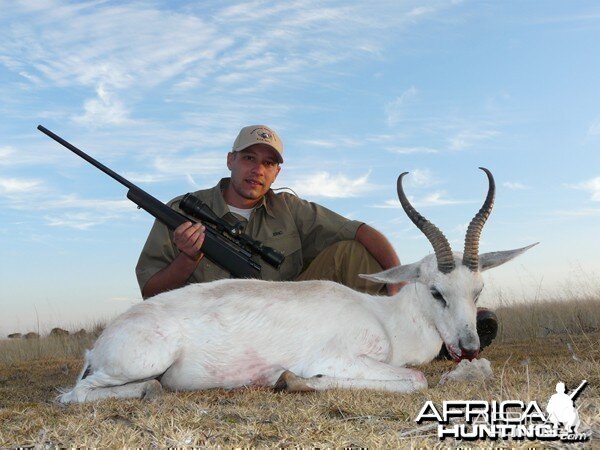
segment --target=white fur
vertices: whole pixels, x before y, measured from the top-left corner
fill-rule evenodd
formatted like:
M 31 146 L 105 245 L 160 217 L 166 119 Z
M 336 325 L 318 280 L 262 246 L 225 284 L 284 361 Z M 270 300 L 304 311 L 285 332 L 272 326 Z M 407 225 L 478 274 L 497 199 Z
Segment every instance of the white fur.
M 251 385 L 272 386 L 285 370 L 309 379 L 313 389 L 362 387 L 408 393 L 428 386 L 423 374 L 403 366 L 430 362 L 438 353 L 443 342 L 458 359 L 464 351 L 470 352 L 479 350 L 476 322 L 475 295 L 484 287 L 480 273 L 470 271 L 460 263 L 463 255 L 455 253 L 457 268 L 448 274 L 439 273 L 433 254 L 410 266 L 401 266 L 394 275 L 388 271 L 364 277 L 389 282 L 412 281 L 393 297 L 371 296 L 329 281 L 277 282 L 254 280 L 225 280 L 191 285 L 158 295 L 129 309 L 109 325 L 86 356 L 86 364 L 75 387 L 58 398 L 63 402 L 81 402 L 110 397 L 141 397 L 156 390 L 156 378 L 166 389 L 189 390 L 215 388 L 231 388 Z M 448 306 L 432 297 L 429 290 L 433 287 L 443 293 Z M 505 252 L 503 263 L 520 253 Z M 494 265 L 500 264 L 496 253 Z

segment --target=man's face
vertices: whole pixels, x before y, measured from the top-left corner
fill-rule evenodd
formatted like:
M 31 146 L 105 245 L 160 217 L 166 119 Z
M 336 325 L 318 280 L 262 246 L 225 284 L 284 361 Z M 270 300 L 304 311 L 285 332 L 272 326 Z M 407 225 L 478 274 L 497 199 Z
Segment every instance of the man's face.
M 231 181 L 230 185 L 233 189 L 235 195 L 240 197 L 246 201 L 253 201 L 258 202 L 268 191 L 275 180 L 280 170 L 276 151 L 268 145 L 262 144 L 255 144 L 241 151 L 228 153 L 227 160 L 227 165 L 231 172 Z

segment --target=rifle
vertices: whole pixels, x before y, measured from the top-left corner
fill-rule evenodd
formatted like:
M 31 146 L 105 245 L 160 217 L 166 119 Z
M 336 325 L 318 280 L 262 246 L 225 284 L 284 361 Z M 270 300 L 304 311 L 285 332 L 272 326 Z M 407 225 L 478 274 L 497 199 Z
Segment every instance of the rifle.
M 255 254 L 260 255 L 262 259 L 274 267 L 278 268 L 284 260 L 284 255 L 274 249 L 270 248 L 242 233 L 239 224 L 231 225 L 216 216 L 213 211 L 196 197 L 191 194 L 186 194 L 180 204 L 181 209 L 188 214 L 205 222 L 205 237 L 202 250 L 206 257 L 229 272 L 235 278 L 260 278 L 261 265 L 250 258 Z M 172 230 L 187 221 L 195 221 L 171 208 L 87 154 L 41 125 L 36 128 L 129 189 L 126 196 L 140 208 L 145 210 Z
M 584 387 L 586 387 L 588 383 L 587 380 L 583 380 L 578 387 L 568 394 L 571 400 L 576 400 L 576 397 L 580 394 Z

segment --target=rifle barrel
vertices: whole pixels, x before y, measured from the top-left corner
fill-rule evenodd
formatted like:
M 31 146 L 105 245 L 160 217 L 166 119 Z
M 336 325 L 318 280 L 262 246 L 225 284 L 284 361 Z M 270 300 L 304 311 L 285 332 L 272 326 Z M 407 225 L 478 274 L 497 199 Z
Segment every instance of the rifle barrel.
M 117 181 L 130 189 L 137 187 L 134 184 L 90 156 L 70 143 L 46 128 L 42 125 L 38 125 L 37 129 L 73 152 Z
M 569 394 L 568 394 L 571 399 L 573 399 L 579 395 L 579 394 L 582 390 L 587 384 L 588 383 L 587 380 L 583 380 L 579 386 Z

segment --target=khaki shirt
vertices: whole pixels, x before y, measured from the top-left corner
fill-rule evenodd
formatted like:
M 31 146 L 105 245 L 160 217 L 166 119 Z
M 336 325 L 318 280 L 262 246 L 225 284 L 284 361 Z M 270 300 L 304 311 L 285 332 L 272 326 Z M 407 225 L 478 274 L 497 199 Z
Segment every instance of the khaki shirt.
M 255 255 L 253 259 L 261 265 L 261 278 L 265 280 L 294 280 L 302 271 L 305 266 L 327 247 L 339 241 L 355 239 L 356 232 L 362 222 L 349 220 L 324 207 L 301 199 L 287 192 L 276 193 L 270 190 L 253 211 L 249 221 L 230 213 L 221 192 L 229 184 L 230 178 L 223 178 L 215 188 L 197 191 L 193 194 L 210 207 L 216 215 L 230 222 L 239 221 L 245 224 L 244 232 L 254 239 L 285 254 L 285 259 L 280 268 L 276 269 Z M 153 275 L 170 264 L 180 252 L 172 241 L 172 232 L 161 222 L 155 221 L 135 268 L 140 290 Z M 231 277 L 227 271 L 204 257 L 188 281 L 190 283 L 211 281 Z M 171 201 L 167 204 L 177 211 L 183 213 L 179 208 L 180 196 Z

